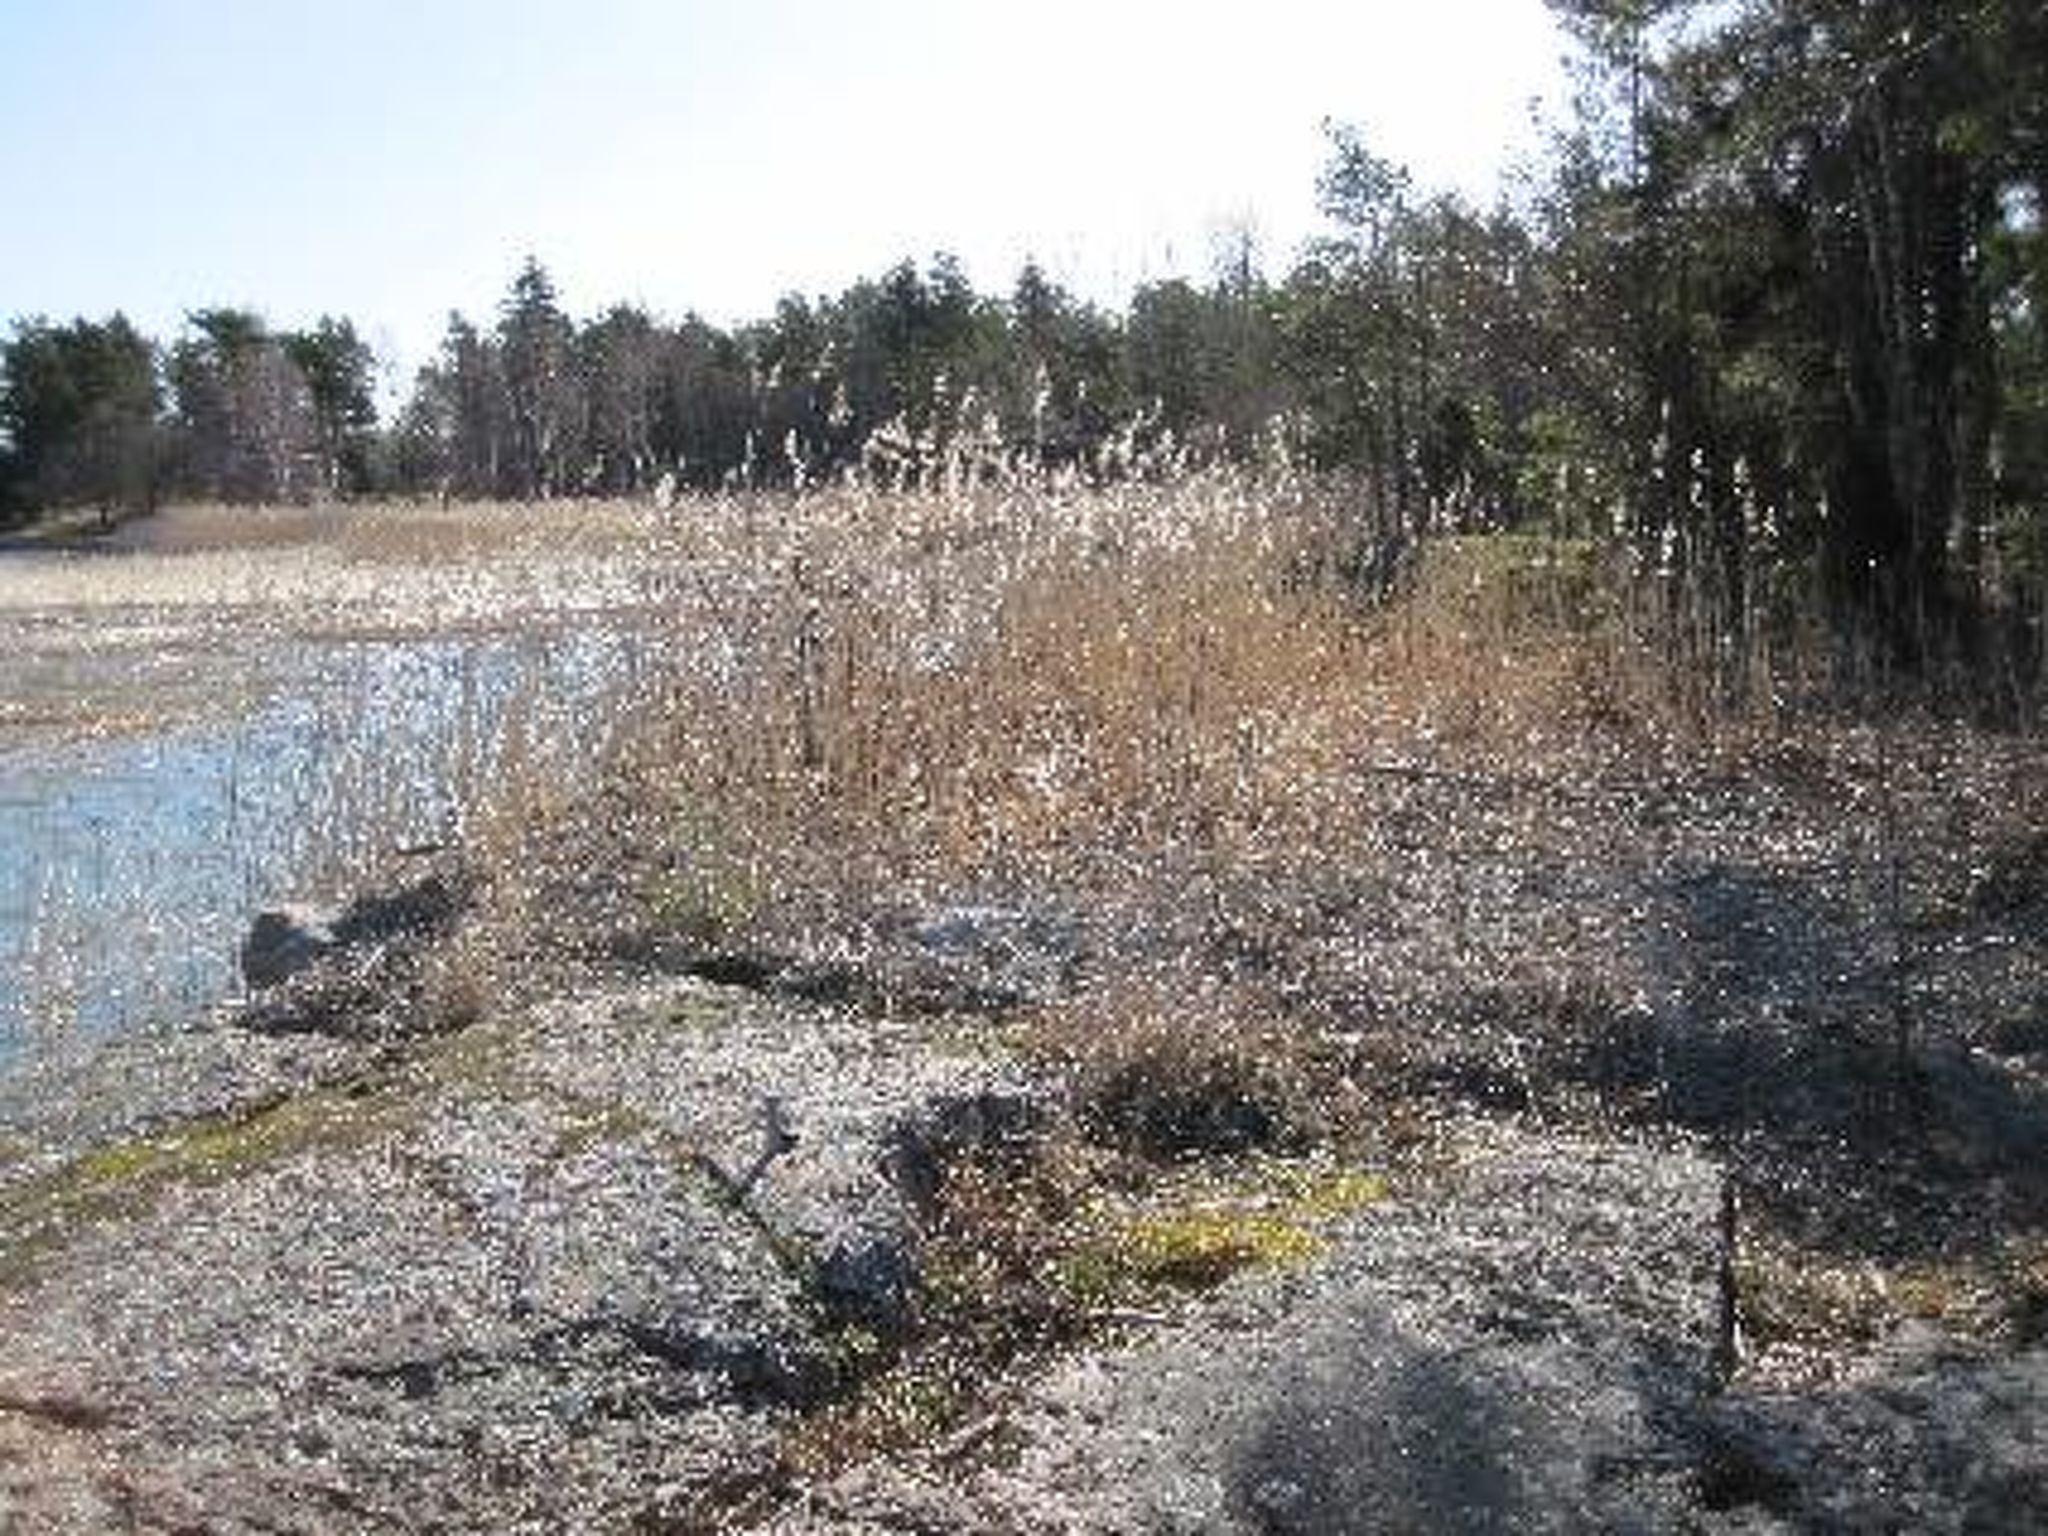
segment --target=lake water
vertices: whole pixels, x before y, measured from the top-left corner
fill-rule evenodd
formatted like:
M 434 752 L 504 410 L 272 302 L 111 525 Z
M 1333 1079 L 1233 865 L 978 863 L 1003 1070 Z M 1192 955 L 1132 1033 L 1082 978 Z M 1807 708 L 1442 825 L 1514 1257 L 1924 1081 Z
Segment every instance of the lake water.
M 23 745 L 0 752 L 0 1067 L 44 1043 L 173 1021 L 194 1014 L 237 988 L 236 949 L 255 911 L 286 899 L 334 897 L 400 847 L 454 836 L 492 775 L 515 762 L 560 784 L 588 769 L 605 744 L 618 699 L 629 696 L 649 654 L 648 637 L 627 624 L 586 622 L 525 632 L 325 642 L 292 640 L 220 672 L 246 695 L 196 722 L 98 740 Z

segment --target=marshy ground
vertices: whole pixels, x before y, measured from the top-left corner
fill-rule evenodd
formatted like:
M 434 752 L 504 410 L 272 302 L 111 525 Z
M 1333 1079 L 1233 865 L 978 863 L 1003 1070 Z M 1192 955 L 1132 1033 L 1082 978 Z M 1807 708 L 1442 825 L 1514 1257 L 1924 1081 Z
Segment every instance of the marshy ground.
M 1431 542 L 1397 567 L 1340 491 L 1216 476 L 1151 487 L 733 498 L 668 508 L 377 508 L 329 515 L 183 511 L 100 552 L 0 565 L 0 610 L 27 657 L 5 723 L 25 740 L 195 727 L 293 687 L 276 646 L 599 628 L 630 636 L 632 660 L 474 734 L 445 847 L 407 856 L 370 746 L 332 803 L 360 887 L 460 876 L 465 916 L 435 938 L 348 956 L 195 1024 L 28 1050 L 0 1085 L 0 1502 L 23 1529 L 601 1528 L 679 1530 L 2028 1529 L 2048 1496 L 2048 764 L 2037 735 L 1829 691 L 1810 651 L 1759 655 L 1741 696 L 1672 660 L 1652 588 L 1589 544 L 1506 537 Z M 786 1106 L 798 1143 L 744 1183 L 768 1099 Z M 1738 1354 L 1719 1328 L 1732 1282 Z

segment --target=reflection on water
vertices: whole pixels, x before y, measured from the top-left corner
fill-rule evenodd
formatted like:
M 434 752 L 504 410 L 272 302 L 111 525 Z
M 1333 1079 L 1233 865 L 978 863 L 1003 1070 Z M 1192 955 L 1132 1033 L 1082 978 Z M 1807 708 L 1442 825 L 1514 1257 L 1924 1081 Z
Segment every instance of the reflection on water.
M 43 1040 L 175 1020 L 226 994 L 237 984 L 233 953 L 254 911 L 287 898 L 340 894 L 359 872 L 387 863 L 394 848 L 444 839 L 457 832 L 493 777 L 517 771 L 554 784 L 573 780 L 605 748 L 620 705 L 633 694 L 649 652 L 645 636 L 621 627 L 325 644 L 271 662 L 271 700 L 232 718 L 130 738 L 0 753 L 0 1065 Z

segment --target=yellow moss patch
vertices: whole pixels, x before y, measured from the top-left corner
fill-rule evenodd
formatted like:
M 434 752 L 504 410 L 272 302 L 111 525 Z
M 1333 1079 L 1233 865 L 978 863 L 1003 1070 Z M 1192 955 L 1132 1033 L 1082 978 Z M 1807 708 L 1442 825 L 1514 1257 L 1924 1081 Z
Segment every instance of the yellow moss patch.
M 131 1180 L 162 1165 L 169 1156 L 164 1143 L 152 1141 L 133 1141 L 96 1149 L 80 1158 L 67 1169 L 68 1183 L 79 1188 L 104 1186 Z
M 1271 1215 L 1220 1209 L 1149 1218 L 1134 1223 L 1121 1237 L 1118 1256 L 1129 1276 L 1142 1282 L 1190 1287 L 1211 1286 L 1247 1267 L 1299 1263 L 1320 1255 L 1327 1245 L 1320 1235 L 1295 1222 Z
M 342 1145 L 361 1140 L 383 1125 L 383 1118 L 371 1103 L 338 1090 L 320 1090 L 229 1115 L 193 1121 L 168 1132 L 111 1143 L 92 1150 L 0 1194 L 0 1280 L 12 1280 L 37 1256 L 82 1226 L 145 1209 L 165 1189 L 175 1183 L 210 1183 L 315 1147 Z
M 287 1100 L 243 1115 L 197 1122 L 158 1138 L 116 1144 L 90 1152 L 72 1165 L 73 1180 L 81 1187 L 108 1186 L 158 1175 L 174 1178 L 210 1179 L 262 1164 L 336 1135 L 346 1127 L 345 1114 L 363 1112 L 360 1102 L 322 1093 Z
M 1330 1221 L 1362 1210 L 1387 1199 L 1390 1191 L 1385 1176 L 1363 1170 L 1285 1164 L 1277 1166 L 1272 1173 L 1277 1191 L 1288 1201 L 1288 1210 L 1299 1220 Z
M 315 1092 L 225 1117 L 198 1120 L 161 1135 L 110 1144 L 90 1151 L 47 1178 L 48 1194 L 89 1202 L 98 1195 L 119 1193 L 121 1186 L 169 1179 L 208 1180 L 263 1164 L 302 1149 L 340 1139 L 359 1131 L 368 1113 L 365 1102 L 337 1093 Z
M 1157 1202 L 1135 1213 L 1098 1214 L 1096 1234 L 1080 1243 L 1057 1267 L 1063 1286 L 1084 1304 L 1099 1305 L 1135 1300 L 1162 1289 L 1206 1289 L 1247 1268 L 1300 1265 L 1320 1257 L 1328 1248 L 1326 1225 L 1388 1197 L 1388 1187 L 1382 1175 L 1320 1163 L 1264 1161 L 1234 1171 L 1202 1188 L 1181 1190 L 1177 1203 Z

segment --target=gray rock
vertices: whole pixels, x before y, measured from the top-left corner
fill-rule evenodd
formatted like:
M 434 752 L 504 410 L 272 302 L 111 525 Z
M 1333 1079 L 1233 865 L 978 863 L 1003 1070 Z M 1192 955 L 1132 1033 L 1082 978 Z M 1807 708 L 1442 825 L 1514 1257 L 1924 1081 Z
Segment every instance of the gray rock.
M 346 1083 L 238 1105 L 229 1115 L 30 1160 L 35 1172 L 0 1189 L 0 1527 L 26 1509 L 24 1529 L 170 1528 L 268 1530 L 717 1528 L 721 1503 L 773 1477 L 781 1429 L 845 1382 L 845 1325 L 892 1326 L 914 1281 L 914 1208 L 885 1165 L 902 1126 L 946 1118 L 940 1106 L 1021 1092 L 1009 1068 L 937 1049 L 912 1029 L 688 980 L 583 996 L 427 1042 Z M 156 1042 L 167 1058 L 220 1040 L 198 1035 Z M 281 1044 L 243 1036 L 253 1059 L 270 1060 Z M 11 1412 L 9 1403 L 58 1405 L 57 1416 Z
M 1072 990 L 1086 957 L 1082 923 L 1074 916 L 1054 910 L 991 904 L 967 904 L 943 908 L 912 923 L 909 928 L 912 951 L 905 969 L 909 988 L 968 1007 L 997 1008 L 1048 1002 Z
M 850 1472 L 812 1491 L 764 1528 L 777 1536 L 934 1531 L 1340 1536 L 1393 1531 L 1542 1532 L 2038 1531 L 2048 1502 L 2048 1350 L 1985 1358 L 1906 1331 L 1864 1377 L 1825 1392 L 1718 1389 L 1712 1364 L 1717 1168 L 1695 1149 L 1476 1124 L 1460 1137 L 1463 1173 L 1352 1218 L 1328 1261 L 1309 1274 L 1246 1274 L 1150 1337 L 1074 1354 L 1009 1393 L 971 1436 Z
M 336 954 L 380 945 L 421 940 L 447 930 L 466 908 L 471 897 L 470 882 L 458 873 L 436 872 L 388 890 L 362 893 L 340 908 L 291 904 L 259 913 L 244 940 L 238 959 L 245 984 L 258 989 L 276 986 Z
M 275 986 L 310 967 L 336 949 L 335 926 L 339 911 L 302 905 L 292 905 L 259 912 L 245 938 L 238 957 L 243 982 L 252 989 Z
M 1863 1380 L 1810 1394 L 1738 1392 L 1712 1406 L 1702 1433 L 1701 1496 L 1708 1507 L 1781 1519 L 1792 1529 L 1836 1531 L 1896 1530 L 2031 1534 L 2048 1527 L 2048 1351 L 2033 1349 L 2004 1359 L 1946 1350 L 1908 1329 Z
M 1716 1169 L 1688 1150 L 1554 1139 L 1481 1128 L 1465 1143 L 1463 1179 L 1352 1217 L 1329 1263 L 1312 1272 L 1247 1274 L 1156 1337 L 1071 1358 L 1032 1385 L 1004 1415 L 1005 1456 L 969 1467 L 911 1460 L 847 1477 L 771 1528 L 785 1533 L 839 1530 L 1274 1533 L 1682 1529 L 1691 1511 L 1686 1452 L 1667 1425 L 1709 1392 Z
M 459 874 L 436 872 L 386 891 L 366 891 L 339 908 L 292 904 L 259 912 L 242 944 L 242 981 L 253 987 L 274 987 L 335 954 L 398 942 L 415 942 L 447 931 L 469 904 L 469 882 Z

